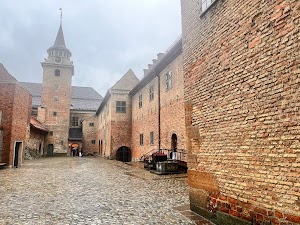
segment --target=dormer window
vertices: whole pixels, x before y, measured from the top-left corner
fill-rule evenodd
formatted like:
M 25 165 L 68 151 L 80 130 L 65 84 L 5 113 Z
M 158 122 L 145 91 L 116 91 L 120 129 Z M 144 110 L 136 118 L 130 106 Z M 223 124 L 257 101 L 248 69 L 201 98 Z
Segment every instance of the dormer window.
M 55 76 L 60 76 L 60 71 L 61 70 L 57 69 L 55 71 Z
M 59 52 L 59 56 L 62 56 L 62 52 Z

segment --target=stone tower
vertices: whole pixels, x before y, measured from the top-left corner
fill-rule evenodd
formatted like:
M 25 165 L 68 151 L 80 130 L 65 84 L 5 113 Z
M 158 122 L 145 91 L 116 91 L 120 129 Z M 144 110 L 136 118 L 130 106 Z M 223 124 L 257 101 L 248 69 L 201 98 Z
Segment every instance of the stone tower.
M 43 80 L 42 87 L 41 108 L 39 109 L 38 116 L 50 131 L 46 143 L 46 150 L 49 155 L 56 153 L 67 153 L 68 147 L 68 137 L 70 116 L 71 98 L 71 87 L 72 77 L 74 74 L 74 68 L 73 63 L 70 59 L 71 53 L 65 44 L 62 26 L 61 22 L 54 45 L 47 50 L 49 56 L 41 64 L 43 68 Z

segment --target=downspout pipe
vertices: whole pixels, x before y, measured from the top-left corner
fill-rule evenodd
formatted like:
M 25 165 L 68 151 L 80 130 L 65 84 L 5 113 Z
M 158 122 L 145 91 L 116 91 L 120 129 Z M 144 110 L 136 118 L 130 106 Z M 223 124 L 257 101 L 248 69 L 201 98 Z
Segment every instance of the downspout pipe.
M 154 68 L 153 70 L 155 73 L 158 79 L 158 147 L 160 152 L 161 146 L 161 100 L 160 95 L 161 97 L 160 91 L 161 87 L 160 89 L 160 77 L 158 72 L 157 74 Z

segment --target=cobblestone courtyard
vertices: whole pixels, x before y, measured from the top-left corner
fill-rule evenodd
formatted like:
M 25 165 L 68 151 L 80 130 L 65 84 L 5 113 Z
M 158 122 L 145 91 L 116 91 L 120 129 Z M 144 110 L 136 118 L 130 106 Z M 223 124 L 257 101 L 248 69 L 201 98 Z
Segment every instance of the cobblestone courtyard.
M 0 224 L 88 224 L 193 224 L 193 222 L 173 208 L 184 205 L 189 203 L 188 196 L 188 188 L 185 175 L 158 176 L 138 168 L 115 161 L 110 161 L 94 157 L 86 158 L 59 157 L 55 158 L 44 158 L 36 160 L 26 161 L 22 168 L 0 170 L 0 192 L 1 196 L 0 203 Z

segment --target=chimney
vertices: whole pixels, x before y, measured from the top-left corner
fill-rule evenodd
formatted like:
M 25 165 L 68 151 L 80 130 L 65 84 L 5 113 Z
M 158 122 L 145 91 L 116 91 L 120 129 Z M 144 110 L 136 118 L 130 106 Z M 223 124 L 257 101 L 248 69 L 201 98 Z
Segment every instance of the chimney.
M 38 109 L 38 113 L 37 120 L 41 122 L 41 123 L 45 123 L 46 113 L 46 108 L 40 106 Z
M 158 60 L 162 59 L 165 54 L 163 53 L 159 53 L 158 52 L 157 57 Z
M 156 64 L 158 61 L 158 59 L 153 59 L 152 61 L 154 66 L 155 64 L 156 66 Z
M 142 70 L 144 71 L 144 76 L 146 76 L 149 71 L 148 69 L 146 69 Z
M 148 64 L 148 68 L 150 71 L 153 67 L 153 65 L 152 64 Z

